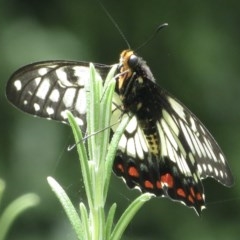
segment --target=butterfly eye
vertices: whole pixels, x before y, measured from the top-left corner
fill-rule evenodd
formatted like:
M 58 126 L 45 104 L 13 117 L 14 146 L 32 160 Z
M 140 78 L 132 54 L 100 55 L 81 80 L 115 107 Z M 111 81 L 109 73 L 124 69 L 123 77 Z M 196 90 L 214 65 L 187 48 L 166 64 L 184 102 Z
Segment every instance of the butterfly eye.
M 132 54 L 129 59 L 128 62 L 129 67 L 133 69 L 137 67 L 139 63 L 139 57 L 135 56 L 137 55 Z

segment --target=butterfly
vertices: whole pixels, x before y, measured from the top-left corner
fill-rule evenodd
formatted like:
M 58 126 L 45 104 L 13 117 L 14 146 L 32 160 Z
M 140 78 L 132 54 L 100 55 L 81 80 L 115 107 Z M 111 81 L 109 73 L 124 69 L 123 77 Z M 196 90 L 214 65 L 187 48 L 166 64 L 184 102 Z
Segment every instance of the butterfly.
M 115 75 L 116 86 L 112 104 L 112 114 L 114 118 L 127 114 L 133 115 L 120 140 L 113 167 L 114 174 L 123 178 L 129 188 L 138 188 L 144 192 L 149 192 L 162 197 L 166 197 L 184 204 L 195 209 L 199 215 L 205 207 L 205 198 L 202 180 L 208 177 L 214 178 L 220 183 L 228 187 L 233 184 L 233 178 L 224 154 L 210 133 L 200 121 L 186 106 L 157 84 L 152 72 L 146 62 L 132 50 L 127 49 L 121 52 L 119 61 Z M 82 129 L 86 129 L 86 85 L 89 80 L 89 63 L 77 61 L 46 61 L 31 64 L 23 67 L 16 71 L 10 78 L 7 84 L 6 93 L 8 100 L 15 106 L 23 111 L 33 115 L 68 123 L 66 111 L 71 111 Z M 104 79 L 112 66 L 101 64 L 94 64 L 99 75 Z M 116 131 L 116 127 L 112 127 L 112 132 Z

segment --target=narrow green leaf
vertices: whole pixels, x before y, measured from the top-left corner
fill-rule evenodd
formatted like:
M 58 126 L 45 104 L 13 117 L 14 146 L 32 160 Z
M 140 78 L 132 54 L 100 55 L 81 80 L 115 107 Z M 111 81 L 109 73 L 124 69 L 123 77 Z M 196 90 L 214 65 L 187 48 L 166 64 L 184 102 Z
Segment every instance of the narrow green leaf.
M 87 90 L 87 133 L 91 135 L 91 134 L 96 132 L 99 130 L 100 110 L 100 90 L 101 88 L 99 86 L 102 81 L 100 76 L 96 71 L 93 64 L 91 62 L 89 66 L 90 68 L 90 80 L 88 84 L 90 85 L 86 86 Z M 96 151 L 96 140 L 99 136 L 95 136 L 93 137 L 89 137 L 88 139 L 88 143 L 89 159 L 93 159 L 97 162 L 99 159 L 95 156 L 97 152 Z
M 83 204 L 85 203 L 80 202 L 79 208 L 80 208 L 81 219 L 82 221 L 84 234 L 84 238 L 82 239 L 91 239 L 90 227 L 90 223 L 88 217 L 88 213 L 85 205 Z
M 112 106 L 112 100 L 115 88 L 115 79 L 113 79 L 114 75 L 113 75 L 116 70 L 116 67 L 114 66 L 109 73 L 107 77 L 106 84 L 105 82 L 104 88 L 103 95 L 101 99 L 101 108 L 102 122 L 101 127 L 103 130 L 104 128 L 106 132 L 103 134 L 101 144 L 101 149 L 103 150 L 100 161 L 101 163 L 105 162 L 105 159 L 104 159 L 107 153 L 109 144 L 110 129 L 110 125 Z M 107 80 L 110 79 L 112 80 Z
M 109 147 L 105 163 L 105 181 L 104 196 L 105 202 L 107 197 L 109 186 L 110 180 L 112 171 L 111 171 L 115 157 L 116 151 L 118 147 L 118 144 L 123 133 L 125 129 L 131 118 L 130 116 L 126 115 L 125 114 L 115 133 L 114 134 L 110 144 Z
M 137 212 L 142 206 L 146 201 L 150 200 L 152 196 L 154 196 L 155 195 L 149 193 L 145 193 L 143 194 L 142 194 L 136 199 L 132 202 L 124 212 L 118 221 L 112 233 L 110 240 L 120 240 L 126 228 L 130 222 Z
M 33 207 L 39 204 L 40 200 L 38 196 L 36 194 L 30 193 L 19 197 L 8 205 L 6 209 L 4 211 L 0 218 L 0 240 L 4 240 L 6 236 L 6 235 L 14 221 L 21 213 L 29 208 Z
M 81 130 L 76 122 L 74 117 L 71 112 L 68 112 L 67 114 L 69 122 L 73 132 L 76 144 L 79 157 L 79 158 L 83 180 L 88 201 L 90 206 L 94 205 L 93 204 L 93 199 L 94 191 L 92 187 L 91 174 L 90 172 L 88 158 L 87 153 L 82 136 Z
M 66 193 L 63 189 L 54 178 L 50 177 L 47 178 L 47 179 L 50 186 L 53 191 L 59 200 L 68 217 L 69 220 L 79 240 L 84 240 L 84 231 L 82 227 L 82 223 L 80 218 L 78 214 L 71 201 Z
M 117 206 L 117 204 L 115 203 L 113 204 L 112 205 L 109 210 L 106 221 L 106 239 L 110 239 L 110 237 L 112 229 L 114 218 Z

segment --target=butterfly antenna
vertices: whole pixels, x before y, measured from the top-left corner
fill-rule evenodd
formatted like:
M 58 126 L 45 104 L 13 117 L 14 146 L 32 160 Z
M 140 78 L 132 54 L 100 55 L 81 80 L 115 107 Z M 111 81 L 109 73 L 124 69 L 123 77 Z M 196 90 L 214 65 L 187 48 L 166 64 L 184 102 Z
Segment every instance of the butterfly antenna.
M 97 1 L 103 10 L 106 14 L 107 16 L 110 20 L 121 36 L 124 41 L 128 47 L 130 50 L 131 48 L 129 42 L 128 42 L 126 37 L 122 31 L 119 26 L 113 18 L 106 8 L 102 3 L 100 0 L 97 0 Z
M 168 23 L 164 23 L 160 25 L 159 25 L 150 37 L 144 42 L 136 49 L 134 50 L 136 51 L 140 49 L 146 45 L 155 38 L 159 31 L 164 28 L 168 26 Z
M 118 121 L 112 124 L 111 125 L 104 128 L 100 130 L 94 132 L 94 133 L 88 135 L 84 135 L 86 136 L 84 137 L 78 142 L 72 145 L 68 146 L 67 150 L 70 151 L 74 149 L 79 143 L 84 142 L 90 137 L 91 137 L 107 129 L 111 128 L 116 125 L 119 124 L 120 120 L 120 118 Z

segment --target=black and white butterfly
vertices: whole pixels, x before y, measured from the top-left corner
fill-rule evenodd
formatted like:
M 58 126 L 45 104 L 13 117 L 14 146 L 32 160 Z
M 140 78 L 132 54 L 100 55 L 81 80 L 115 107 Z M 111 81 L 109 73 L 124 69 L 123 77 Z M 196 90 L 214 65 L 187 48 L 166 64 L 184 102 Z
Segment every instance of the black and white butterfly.
M 121 54 L 115 75 L 116 81 L 116 87 L 112 107 L 113 117 L 120 116 L 124 113 L 133 115 L 120 140 L 113 168 L 114 172 L 125 179 L 126 184 L 131 188 L 138 187 L 144 192 L 149 192 L 159 196 L 168 197 L 173 200 L 181 202 L 188 206 L 194 208 L 199 214 L 205 207 L 205 198 L 202 179 L 212 177 L 225 186 L 232 186 L 233 178 L 224 155 L 216 142 L 209 132 L 196 116 L 192 113 L 178 100 L 162 88 L 156 84 L 154 77 L 145 61 L 131 50 L 124 50 Z M 24 111 L 34 115 L 67 123 L 66 110 L 70 110 L 76 118 L 82 128 L 86 129 L 86 84 L 89 79 L 89 64 L 85 62 L 63 61 L 47 61 L 28 65 L 18 70 L 11 76 L 6 89 L 7 97 L 12 104 Z M 112 66 L 100 64 L 94 65 L 103 80 Z

